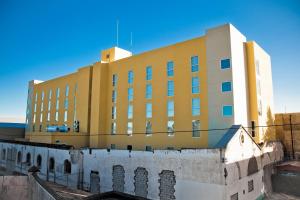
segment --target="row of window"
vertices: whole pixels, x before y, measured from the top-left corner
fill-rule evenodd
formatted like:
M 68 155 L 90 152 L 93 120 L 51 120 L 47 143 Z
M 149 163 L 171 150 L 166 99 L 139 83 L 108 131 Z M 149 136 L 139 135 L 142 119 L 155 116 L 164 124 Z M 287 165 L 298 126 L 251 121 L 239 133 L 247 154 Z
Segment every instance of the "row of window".
M 191 72 L 197 72 L 199 71 L 199 67 L 198 56 L 192 56 L 191 59 Z M 174 62 L 172 61 L 168 61 L 166 65 L 167 75 L 169 77 L 173 77 L 174 75 Z M 230 63 L 230 59 L 222 59 L 220 63 L 221 70 L 222 69 L 229 69 L 231 65 Z M 151 66 L 147 66 L 146 69 L 146 79 L 147 81 L 152 80 L 152 68 Z M 133 83 L 134 75 L 133 71 L 131 70 L 129 71 L 128 72 L 128 84 L 132 84 Z M 116 86 L 117 80 L 117 75 L 115 74 L 113 75 L 112 84 L 114 86 Z
M 199 85 L 199 78 L 197 77 L 192 77 L 192 94 L 197 94 L 200 92 Z M 167 85 L 167 96 L 172 97 L 170 96 L 174 96 L 174 81 L 172 80 L 168 80 Z M 225 81 L 227 82 L 222 82 L 221 89 L 222 92 L 231 92 L 232 90 L 232 85 L 231 81 Z M 152 97 L 152 84 L 150 83 L 149 82 L 146 86 L 146 90 L 145 95 L 146 99 L 151 99 Z M 134 92 L 132 87 L 129 87 L 127 92 L 128 100 L 129 102 L 133 101 L 133 98 Z M 112 92 L 112 102 L 115 103 L 116 103 L 117 99 L 117 92 L 118 91 L 114 90 Z M 67 105 L 64 106 L 67 108 Z
M 65 91 L 64 108 L 64 122 L 66 122 L 68 121 L 68 117 L 69 99 L 69 89 L 70 91 L 69 85 L 66 85 Z M 59 103 L 60 92 L 60 88 L 57 88 L 56 90 L 56 94 L 55 105 L 56 103 L 55 110 L 55 121 L 58 121 L 59 115 L 59 107 L 60 101 Z M 52 91 L 50 88 L 48 96 L 48 104 L 47 117 L 47 121 L 49 122 L 51 117 L 51 113 L 50 113 L 52 102 Z M 44 101 L 44 91 L 42 91 L 41 96 L 41 100 L 42 100 L 41 104 L 40 122 L 41 124 L 43 121 Z M 37 101 L 38 97 L 38 93 L 36 93 L 35 96 L 34 108 L 33 123 L 37 122 L 36 121 Z M 74 96 L 74 119 L 75 121 L 76 113 L 76 100 L 77 84 L 75 85 Z
M 192 56 L 191 59 L 191 72 L 197 72 L 199 71 L 198 56 Z M 174 62 L 172 61 L 168 61 L 166 65 L 167 75 L 169 77 L 173 77 L 174 75 Z M 152 66 L 147 66 L 146 69 L 146 79 L 147 81 L 152 80 Z M 133 71 L 131 70 L 129 71 L 128 72 L 128 84 L 132 84 L 133 83 L 134 75 Z M 115 74 L 114 73 L 112 81 L 112 85 L 115 86 L 117 82 L 117 75 Z
M 198 98 L 193 98 L 192 101 L 192 116 L 199 116 L 200 114 L 200 99 Z M 233 112 L 233 106 L 231 105 L 223 105 L 222 110 L 222 114 L 224 117 L 228 117 L 232 116 Z M 167 103 L 167 116 L 170 117 L 174 117 L 174 100 L 169 100 Z M 146 118 L 152 118 L 152 103 L 150 102 L 148 103 L 146 103 Z M 129 103 L 128 108 L 127 117 L 128 119 L 132 119 L 133 117 L 133 105 Z M 117 110 L 116 106 L 113 106 L 112 109 L 112 119 L 114 119 L 114 121 L 117 117 Z
M 200 120 L 192 120 L 192 137 L 200 137 Z M 175 126 L 174 120 L 168 120 L 167 123 L 167 132 L 168 136 L 173 136 L 175 131 L 175 129 L 174 124 Z M 146 135 L 150 135 L 153 133 L 152 129 L 152 125 L 151 121 L 148 121 L 146 122 L 145 131 L 146 129 L 145 133 Z M 132 135 L 133 133 L 133 122 L 131 121 L 130 120 L 127 124 L 127 133 L 128 135 Z M 112 122 L 111 127 L 111 133 L 112 135 L 116 134 L 116 122 Z

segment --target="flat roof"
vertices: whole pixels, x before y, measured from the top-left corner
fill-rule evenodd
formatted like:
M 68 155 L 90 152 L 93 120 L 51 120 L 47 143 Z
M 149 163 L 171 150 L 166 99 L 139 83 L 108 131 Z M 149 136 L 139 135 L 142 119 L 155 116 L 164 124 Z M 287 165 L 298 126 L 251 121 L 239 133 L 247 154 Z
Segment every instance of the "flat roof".
M 25 128 L 26 126 L 26 124 L 24 123 L 14 123 L 0 122 L 0 128 Z

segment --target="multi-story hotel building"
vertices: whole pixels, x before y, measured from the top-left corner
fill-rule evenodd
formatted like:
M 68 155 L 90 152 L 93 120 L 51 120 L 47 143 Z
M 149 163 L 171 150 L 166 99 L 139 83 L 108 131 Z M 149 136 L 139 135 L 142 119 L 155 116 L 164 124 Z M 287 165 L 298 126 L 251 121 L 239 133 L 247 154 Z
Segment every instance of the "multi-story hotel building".
M 253 41 L 247 41 L 245 36 L 230 24 L 217 27 L 207 30 L 204 36 L 171 45 L 135 55 L 125 50 L 115 47 L 102 51 L 100 61 L 80 69 L 74 73 L 47 81 L 30 81 L 28 93 L 27 122 L 26 138 L 30 141 L 52 143 L 63 143 L 80 147 L 114 148 L 121 149 L 131 148 L 141 150 L 175 148 L 173 149 L 192 148 L 205 148 L 214 146 L 232 125 L 240 124 L 246 127 L 266 125 L 268 118 L 268 111 L 273 111 L 273 102 L 271 64 L 269 55 Z M 262 142 L 264 138 L 265 128 L 254 128 L 255 132 L 254 139 L 258 142 Z

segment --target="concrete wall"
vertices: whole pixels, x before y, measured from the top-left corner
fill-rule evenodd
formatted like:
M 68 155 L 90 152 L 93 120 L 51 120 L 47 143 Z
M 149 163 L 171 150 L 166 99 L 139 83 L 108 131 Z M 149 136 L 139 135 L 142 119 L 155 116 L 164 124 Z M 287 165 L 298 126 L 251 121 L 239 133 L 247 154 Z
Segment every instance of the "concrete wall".
M 124 192 L 126 193 L 135 195 L 134 178 L 135 174 L 134 172 L 138 167 L 142 167 L 146 169 L 148 173 L 148 198 L 155 199 L 159 199 L 160 192 L 159 185 L 160 173 L 164 170 L 173 171 L 176 178 L 175 191 L 174 196 L 175 194 L 176 199 L 193 199 L 197 196 L 201 196 L 205 199 L 222 199 L 225 193 L 224 180 L 222 172 L 223 169 L 220 160 L 220 150 L 216 149 L 191 150 L 175 151 L 158 151 L 150 152 L 134 151 L 130 152 L 121 150 L 112 150 L 108 152 L 105 150 L 100 150 L 94 149 L 90 154 L 88 150 L 84 150 L 84 163 L 83 167 L 84 171 L 84 186 L 87 190 L 90 186 L 90 175 L 91 171 L 98 171 L 100 178 L 100 192 L 105 192 L 113 190 L 113 166 L 120 165 L 125 169 L 125 179 Z
M 17 138 L 24 138 L 25 136 L 25 128 L 20 128 L 4 127 L 0 127 L 0 139 L 13 140 Z
M 0 176 L 0 199 L 7 200 L 18 200 L 22 199 L 23 200 L 27 200 L 29 199 L 28 192 L 28 177 L 26 176 Z
M 281 173 L 283 174 L 276 174 L 272 175 L 272 185 L 275 192 L 288 194 L 298 196 L 300 196 L 300 192 L 299 188 L 300 182 L 300 174 L 291 174 L 285 173 L 287 174 Z
M 238 193 L 239 199 L 254 199 L 260 196 L 265 192 L 265 188 L 269 188 L 269 183 L 263 182 L 263 171 L 265 166 L 283 159 L 282 146 L 277 143 L 270 143 L 261 149 L 251 145 L 246 137 L 243 145 L 247 145 L 248 151 L 243 150 L 243 148 L 235 143 L 239 138 L 240 134 L 235 134 L 238 136 L 228 143 L 227 150 L 223 149 L 208 149 L 186 150 L 179 151 L 173 150 L 159 150 L 151 152 L 145 151 L 136 151 L 96 149 L 68 150 L 64 150 L 7 143 L 0 142 L 0 152 L 4 149 L 16 152 L 22 152 L 22 164 L 17 162 L 17 158 L 8 160 L 9 156 L 7 154 L 5 160 L 1 160 L 2 155 L 0 154 L 0 166 L 5 167 L 18 172 L 27 173 L 29 167 L 26 163 L 26 154 L 30 153 L 32 157 L 31 163 L 36 165 L 37 154 L 42 156 L 42 162 L 39 175 L 41 179 L 66 185 L 72 188 L 91 189 L 95 192 L 106 192 L 114 190 L 123 192 L 134 195 L 139 194 L 151 199 L 162 199 L 166 198 L 171 199 L 193 199 L 197 196 L 207 199 L 230 199 L 231 195 Z M 72 164 L 72 170 L 71 174 L 65 174 L 63 164 L 66 159 L 70 160 Z M 249 174 L 249 164 L 251 159 L 255 161 L 257 169 L 254 173 Z M 53 172 L 49 172 L 49 160 L 52 156 L 55 160 L 55 168 Z M 253 181 L 254 191 L 248 191 L 248 181 Z M 143 173 L 137 174 L 137 169 L 142 169 Z M 98 188 L 92 187 L 91 182 L 99 186 Z M 139 187 L 136 185 L 139 180 Z M 234 149 L 237 153 L 232 153 Z M 231 147 L 236 144 L 235 148 Z

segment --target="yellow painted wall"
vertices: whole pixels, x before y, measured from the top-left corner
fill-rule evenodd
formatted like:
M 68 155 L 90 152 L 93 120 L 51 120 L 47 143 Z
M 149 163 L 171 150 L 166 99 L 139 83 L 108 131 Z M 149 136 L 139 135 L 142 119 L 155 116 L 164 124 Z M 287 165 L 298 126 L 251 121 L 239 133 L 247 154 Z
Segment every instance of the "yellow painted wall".
M 37 142 L 54 143 L 58 140 L 62 143 L 77 146 L 75 147 L 89 146 L 88 136 L 89 130 L 89 107 L 90 93 L 92 70 L 91 66 L 78 69 L 78 72 L 44 82 L 34 85 L 32 101 L 32 115 L 34 115 L 35 94 L 38 93 L 36 116 L 36 123 L 31 122 L 35 125 L 35 132 L 32 127 L 29 128 L 30 132 L 26 132 L 26 138 L 32 141 Z M 46 130 L 47 125 L 56 125 L 60 126 L 65 124 L 72 129 L 69 133 L 47 133 Z M 75 87 L 77 83 L 76 106 L 76 119 L 80 121 L 80 133 L 73 133 L 74 113 L 74 105 Z M 67 84 L 69 87 L 69 92 L 68 99 L 69 103 L 68 108 L 68 120 L 64 123 L 64 110 L 65 92 Z M 56 103 L 56 88 L 60 88 L 58 117 L 59 115 L 58 122 L 55 121 Z M 50 115 L 50 121 L 47 121 L 49 94 L 50 89 L 52 89 L 52 93 Z M 44 91 L 43 112 L 41 109 L 42 100 L 41 95 L 43 90 Z M 41 112 L 43 113 L 43 118 L 42 123 L 40 123 Z M 42 125 L 41 131 L 39 130 L 40 125 Z
M 192 132 L 177 133 L 173 136 L 167 136 L 167 133 L 160 133 L 156 134 L 155 132 L 166 132 L 168 119 L 167 114 L 167 99 L 174 99 L 175 107 L 175 131 L 192 131 L 192 119 L 200 119 L 201 129 L 208 129 L 208 111 L 207 92 L 205 44 L 204 37 L 202 37 L 155 50 L 125 59 L 109 63 L 108 83 L 106 133 L 110 134 L 111 126 L 112 88 L 112 74 L 118 74 L 117 91 L 117 118 L 116 122 L 117 126 L 117 135 L 107 135 L 102 139 L 107 142 L 101 143 L 101 148 L 110 147 L 111 144 L 115 144 L 119 148 L 125 148 L 129 145 L 133 145 L 133 149 L 139 149 L 144 150 L 147 144 L 153 148 L 165 149 L 166 147 L 183 148 L 194 148 L 207 147 L 207 132 L 201 132 L 201 138 L 192 138 Z M 127 91 L 129 86 L 128 82 L 128 70 L 134 71 L 133 91 L 134 89 L 133 108 L 133 136 L 127 136 L 127 116 L 128 102 Z M 200 78 L 200 94 L 194 95 L 191 94 L 191 76 L 192 78 L 190 59 L 197 54 L 199 58 L 199 72 L 194 74 Z M 152 117 L 150 120 L 152 123 L 153 136 L 146 136 L 145 132 L 146 128 L 146 102 L 152 102 Z M 191 102 L 192 97 L 200 97 L 201 107 L 201 115 L 193 118 L 191 112 Z M 174 80 L 175 97 L 167 97 L 167 80 Z M 174 77 L 170 78 L 167 77 L 167 62 L 172 60 L 174 63 Z M 152 100 L 146 100 L 145 95 L 147 82 L 152 84 Z M 152 66 L 152 81 L 146 81 L 146 66 Z
M 273 126 L 274 122 L 273 96 L 272 77 L 270 56 L 257 44 L 252 41 L 246 43 L 247 61 L 248 84 L 249 94 L 249 112 L 250 116 L 249 121 L 256 121 L 256 126 Z M 275 139 L 275 131 L 274 127 L 260 127 L 255 129 L 256 134 L 255 141 L 258 142 L 263 142 L 266 140 L 271 140 Z M 261 101 L 262 107 L 262 111 L 259 115 L 259 101 Z M 261 91 L 259 95 L 258 79 L 259 79 Z M 260 65 L 258 70 L 257 65 Z

